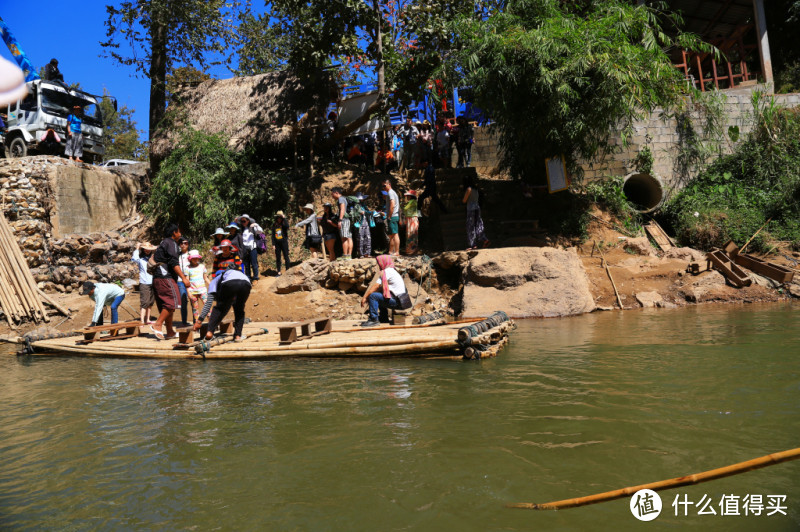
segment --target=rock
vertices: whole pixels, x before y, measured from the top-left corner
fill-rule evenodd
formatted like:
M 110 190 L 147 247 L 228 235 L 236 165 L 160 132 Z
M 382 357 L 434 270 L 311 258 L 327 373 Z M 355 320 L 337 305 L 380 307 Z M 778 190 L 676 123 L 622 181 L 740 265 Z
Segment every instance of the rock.
M 105 262 L 106 253 L 111 249 L 111 245 L 107 242 L 103 243 L 97 243 L 91 246 L 89 250 L 89 260 L 96 263 Z
M 703 263 L 706 259 L 706 255 L 704 252 L 688 247 L 682 247 L 680 248 L 672 248 L 666 251 L 663 256 L 667 258 L 685 260 L 688 262 L 694 262 Z
M 796 282 L 793 282 L 787 286 L 787 290 L 790 295 L 797 298 L 800 298 L 800 283 Z
M 648 256 L 653 256 L 656 254 L 647 237 L 639 237 L 626 240 L 624 244 L 624 249 L 635 252 L 637 255 Z
M 279 294 L 286 294 L 298 291 L 312 291 L 318 289 L 320 285 L 326 278 L 328 267 L 328 263 L 322 259 L 317 259 L 304 262 L 288 270 L 279 278 L 275 284 L 275 292 Z
M 345 292 L 351 289 L 354 285 L 354 283 L 343 281 L 339 281 L 338 285 L 338 289 L 343 292 Z
M 469 260 L 468 252 L 464 251 L 449 251 L 439 255 L 433 259 L 433 263 L 438 267 L 445 269 L 449 269 L 456 265 L 466 262 Z
M 712 270 L 701 273 L 699 277 L 694 280 L 690 280 L 684 287 L 679 290 L 679 294 L 688 301 L 693 302 L 697 302 L 702 301 L 703 297 L 711 291 L 725 286 L 725 278 L 719 271 Z
M 664 302 L 661 295 L 654 291 L 648 292 L 641 292 L 634 295 L 639 304 L 644 308 L 652 308 L 658 306 Z
M 462 309 L 462 316 L 466 318 L 485 316 L 496 310 L 502 310 L 515 317 L 554 317 L 581 314 L 595 309 L 586 273 L 575 249 L 559 250 L 552 248 L 505 248 L 475 251 L 465 269 Z

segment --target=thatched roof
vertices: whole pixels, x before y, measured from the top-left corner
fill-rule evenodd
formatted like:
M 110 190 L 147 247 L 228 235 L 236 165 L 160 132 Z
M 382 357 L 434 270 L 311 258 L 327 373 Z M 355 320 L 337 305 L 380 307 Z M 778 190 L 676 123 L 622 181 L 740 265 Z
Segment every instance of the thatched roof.
M 303 83 L 295 76 L 285 71 L 246 77 L 205 81 L 193 87 L 185 87 L 173 95 L 168 112 L 170 125 L 158 131 L 151 145 L 151 153 L 159 159 L 166 157 L 178 141 L 180 131 L 187 126 L 212 134 L 221 134 L 229 138 L 229 145 L 232 149 L 241 150 L 250 142 L 263 146 L 277 146 L 290 141 L 293 127 L 296 127 L 298 114 L 309 113 L 323 117 L 328 103 L 336 100 L 336 87 L 325 74 L 310 82 Z

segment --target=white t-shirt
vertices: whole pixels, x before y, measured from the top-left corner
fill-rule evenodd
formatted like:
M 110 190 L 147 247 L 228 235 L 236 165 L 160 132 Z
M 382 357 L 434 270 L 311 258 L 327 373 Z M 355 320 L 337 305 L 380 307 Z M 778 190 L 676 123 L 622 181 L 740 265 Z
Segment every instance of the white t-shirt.
M 386 213 L 389 218 L 399 217 L 400 207 L 399 197 L 396 192 L 391 188 L 386 196 L 385 207 Z M 391 208 L 391 201 L 394 200 L 394 208 L 389 212 Z
M 395 296 L 406 293 L 406 288 L 402 278 L 394 268 L 388 268 L 384 271 L 386 272 L 386 277 L 390 292 Z M 381 285 L 383 281 L 379 275 L 376 284 Z

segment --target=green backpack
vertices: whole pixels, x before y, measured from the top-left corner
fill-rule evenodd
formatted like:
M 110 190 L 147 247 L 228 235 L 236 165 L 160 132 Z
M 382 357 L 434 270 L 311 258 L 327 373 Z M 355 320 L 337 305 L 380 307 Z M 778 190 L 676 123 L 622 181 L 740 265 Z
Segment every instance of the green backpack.
M 347 203 L 347 207 L 345 216 L 353 222 L 359 222 L 363 216 L 365 211 L 359 200 L 356 196 L 346 196 Z

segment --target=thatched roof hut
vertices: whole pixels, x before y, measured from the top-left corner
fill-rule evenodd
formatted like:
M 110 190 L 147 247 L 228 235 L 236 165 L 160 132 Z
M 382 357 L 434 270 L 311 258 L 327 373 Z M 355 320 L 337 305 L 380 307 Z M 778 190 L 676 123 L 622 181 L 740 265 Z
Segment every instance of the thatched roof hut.
M 151 154 L 159 160 L 167 157 L 178 141 L 182 129 L 188 126 L 212 134 L 221 134 L 229 139 L 229 145 L 232 149 L 241 150 L 249 143 L 278 149 L 289 144 L 300 113 L 323 117 L 328 103 L 337 99 L 336 86 L 326 75 L 320 75 L 317 80 L 306 82 L 287 72 L 276 72 L 253 76 L 216 80 L 208 80 L 192 87 L 186 87 L 173 94 L 168 111 L 169 125 L 159 129 L 151 145 Z

